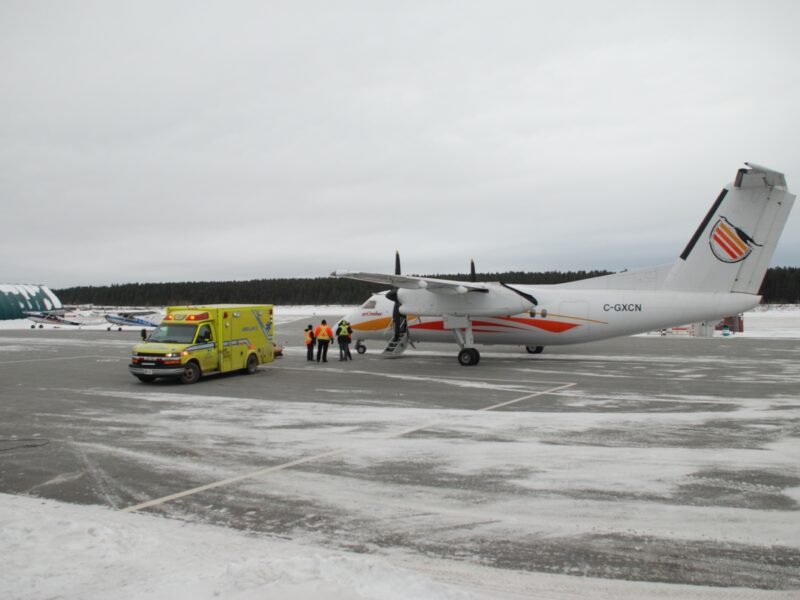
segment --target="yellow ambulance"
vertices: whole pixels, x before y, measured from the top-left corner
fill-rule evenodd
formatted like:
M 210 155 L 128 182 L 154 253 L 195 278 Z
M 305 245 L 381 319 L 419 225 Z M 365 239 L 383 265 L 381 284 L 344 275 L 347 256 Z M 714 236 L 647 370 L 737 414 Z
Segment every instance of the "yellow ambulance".
M 254 373 L 258 365 L 272 362 L 275 358 L 273 315 L 273 305 L 209 305 L 195 306 L 167 307 L 165 318 L 144 342 L 134 346 L 129 371 L 141 381 L 149 383 L 160 377 L 179 378 L 181 382 L 188 384 L 197 382 L 202 376 L 239 370 L 248 374 Z

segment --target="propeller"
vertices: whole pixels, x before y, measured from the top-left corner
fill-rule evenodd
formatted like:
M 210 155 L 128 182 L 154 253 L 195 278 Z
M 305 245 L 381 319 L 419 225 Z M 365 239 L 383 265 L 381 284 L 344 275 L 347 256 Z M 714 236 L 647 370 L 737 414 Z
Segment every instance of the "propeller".
M 399 340 L 404 332 L 405 322 L 405 318 L 400 312 L 400 306 L 401 304 L 398 297 L 398 287 L 393 287 L 386 295 L 387 298 L 393 302 L 393 309 L 392 316 L 394 327 L 394 339 Z M 395 275 L 401 275 L 401 268 L 399 251 L 396 251 L 395 262 Z

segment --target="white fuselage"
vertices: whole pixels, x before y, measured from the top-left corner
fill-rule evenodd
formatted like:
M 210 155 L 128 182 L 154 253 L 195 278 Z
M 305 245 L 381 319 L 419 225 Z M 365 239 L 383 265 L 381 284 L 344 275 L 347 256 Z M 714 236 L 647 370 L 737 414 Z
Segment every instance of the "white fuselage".
M 626 290 L 592 290 L 570 289 L 556 285 L 550 286 L 515 285 L 514 288 L 536 298 L 538 304 L 529 311 L 503 316 L 468 316 L 471 321 L 475 344 L 507 344 L 531 346 L 544 346 L 580 343 L 645 332 L 688 323 L 716 320 L 745 311 L 757 305 L 761 297 L 752 294 Z M 372 296 L 363 306 L 345 316 L 354 330 L 354 338 L 362 340 L 387 340 L 393 333 L 392 318 L 393 303 L 382 292 Z M 408 315 L 408 328 L 412 341 L 454 342 L 454 332 L 447 328 L 442 316 L 419 316 L 412 313 Z M 407 313 L 401 304 L 401 313 Z

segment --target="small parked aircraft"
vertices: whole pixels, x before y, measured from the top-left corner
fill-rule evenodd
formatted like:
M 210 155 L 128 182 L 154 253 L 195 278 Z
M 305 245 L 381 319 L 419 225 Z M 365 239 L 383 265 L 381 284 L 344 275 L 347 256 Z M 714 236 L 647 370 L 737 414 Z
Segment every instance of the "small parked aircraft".
M 33 322 L 31 326 L 32 330 L 36 328 L 36 323 L 39 323 L 39 328 L 43 327 L 43 324 L 79 326 L 81 323 L 65 318 L 65 310 L 58 310 L 56 311 L 25 311 L 24 314 L 27 319 Z
M 32 329 L 36 328 L 36 323 L 38 323 L 40 329 L 45 324 L 60 326 L 84 326 L 100 324 L 104 322 L 103 316 L 96 311 L 71 308 L 65 308 L 49 311 L 24 311 L 25 318 L 35 323 L 31 325 Z
M 749 310 L 760 302 L 758 291 L 796 196 L 788 191 L 784 174 L 747 162 L 748 167 L 738 170 L 735 181 L 724 188 L 674 264 L 618 273 L 574 282 L 550 285 L 511 285 L 500 282 L 457 281 L 401 275 L 398 255 L 394 275 L 359 272 L 333 272 L 332 276 L 390 285 L 392 289 L 372 295 L 364 305 L 344 318 L 351 324 L 358 352 L 364 352 L 364 339 L 388 340 L 384 356 L 398 356 L 414 341 L 456 342 L 460 348 L 458 359 L 463 366 L 476 365 L 481 357 L 474 344 L 521 344 L 531 353 L 541 352 L 544 346 L 579 343 L 644 332 L 688 323 L 715 320 Z
M 106 321 L 112 325 L 116 325 L 120 331 L 122 326 L 132 326 L 148 328 L 155 328 L 159 326 L 159 322 L 163 315 L 157 311 L 151 310 L 144 310 L 140 311 L 128 311 L 113 313 L 109 313 L 105 315 Z M 109 326 L 106 330 L 110 331 L 113 327 Z M 149 318 L 144 318 L 146 316 Z

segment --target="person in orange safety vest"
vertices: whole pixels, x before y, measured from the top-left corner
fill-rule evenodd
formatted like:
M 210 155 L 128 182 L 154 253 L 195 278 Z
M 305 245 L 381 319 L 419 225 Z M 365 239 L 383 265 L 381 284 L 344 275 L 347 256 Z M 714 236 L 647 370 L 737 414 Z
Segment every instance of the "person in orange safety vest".
M 305 342 L 307 349 L 307 361 L 314 361 L 314 353 L 315 339 L 313 327 L 310 323 L 305 330 Z
M 323 318 L 320 325 L 315 329 L 314 334 L 317 344 L 317 352 L 316 359 L 319 363 L 321 358 L 323 362 L 327 362 L 327 353 L 329 344 L 333 337 L 333 332 L 331 328 Z

